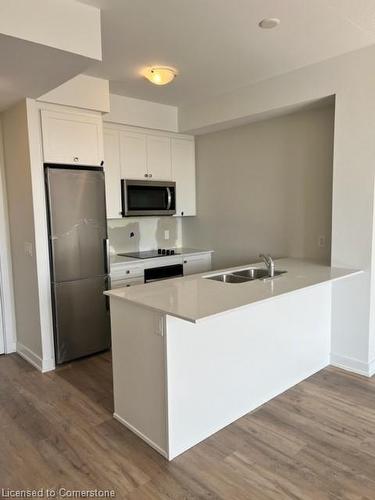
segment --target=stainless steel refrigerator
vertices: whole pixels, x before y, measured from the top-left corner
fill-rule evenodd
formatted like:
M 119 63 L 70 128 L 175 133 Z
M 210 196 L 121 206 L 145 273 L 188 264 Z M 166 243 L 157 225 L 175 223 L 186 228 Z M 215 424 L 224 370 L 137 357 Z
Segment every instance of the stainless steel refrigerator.
M 53 306 L 55 354 L 56 362 L 61 363 L 108 349 L 110 345 L 110 324 L 108 300 L 102 293 L 108 288 L 109 270 L 108 259 L 104 172 L 102 168 L 96 167 L 79 168 L 70 166 L 54 165 L 45 165 L 49 230 L 52 300 Z

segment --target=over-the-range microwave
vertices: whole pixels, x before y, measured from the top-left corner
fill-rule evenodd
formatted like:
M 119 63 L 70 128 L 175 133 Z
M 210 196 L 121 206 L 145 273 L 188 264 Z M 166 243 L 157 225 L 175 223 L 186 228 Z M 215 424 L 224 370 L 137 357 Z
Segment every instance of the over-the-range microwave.
M 121 182 L 122 204 L 122 214 L 124 217 L 133 216 L 159 216 L 174 215 L 176 212 L 176 183 L 168 181 L 150 181 L 122 179 Z

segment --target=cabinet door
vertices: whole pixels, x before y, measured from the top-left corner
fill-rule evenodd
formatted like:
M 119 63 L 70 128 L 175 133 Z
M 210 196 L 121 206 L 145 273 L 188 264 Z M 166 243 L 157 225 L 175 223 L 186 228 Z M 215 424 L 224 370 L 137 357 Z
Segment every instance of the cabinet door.
M 120 280 L 111 280 L 111 289 L 115 289 L 119 288 L 128 287 L 141 284 L 144 284 L 144 279 L 145 278 L 142 277 L 138 278 Z
M 85 165 L 91 165 L 95 166 L 99 165 L 103 159 L 103 142 L 102 119 L 101 115 L 77 112 L 41 110 L 43 153 L 45 163 L 55 163 Z
M 192 274 L 207 272 L 211 270 L 211 253 L 205 254 L 184 256 L 183 264 L 184 276 Z
M 127 132 L 120 132 L 120 150 L 121 172 L 121 178 L 126 179 L 147 179 L 147 165 L 146 142 L 146 135 L 125 131 Z
M 172 177 L 171 170 L 171 140 L 169 137 L 161 136 L 155 136 L 147 135 L 147 162 L 148 178 L 151 180 L 165 180 L 170 181 Z
M 171 141 L 172 165 L 172 177 L 176 184 L 176 216 L 192 216 L 196 215 L 196 181 L 195 176 L 195 145 L 194 140 L 176 138 L 172 138 Z
M 108 129 L 104 129 L 103 135 L 104 139 L 104 167 L 105 175 L 106 195 L 107 217 L 111 219 L 120 218 L 122 214 L 121 207 L 121 176 L 120 153 L 120 148 L 119 131 Z

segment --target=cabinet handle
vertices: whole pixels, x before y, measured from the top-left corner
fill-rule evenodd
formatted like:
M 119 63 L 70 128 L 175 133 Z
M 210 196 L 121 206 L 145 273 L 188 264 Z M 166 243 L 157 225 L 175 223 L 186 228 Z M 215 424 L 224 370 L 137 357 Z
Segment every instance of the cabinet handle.
M 79 157 L 73 157 L 73 161 L 76 162 L 80 161 L 79 160 Z
M 181 216 L 184 216 L 184 211 L 182 211 L 181 214 Z
M 130 274 L 130 270 L 126 270 L 126 274 Z
M 183 263 L 186 264 L 187 264 L 187 260 L 184 260 Z

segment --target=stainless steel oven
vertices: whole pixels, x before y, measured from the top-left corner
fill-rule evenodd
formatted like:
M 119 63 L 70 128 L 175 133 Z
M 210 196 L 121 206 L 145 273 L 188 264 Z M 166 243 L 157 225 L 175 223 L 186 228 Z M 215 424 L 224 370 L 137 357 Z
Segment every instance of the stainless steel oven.
M 172 215 L 176 213 L 176 186 L 175 182 L 163 181 L 155 181 L 133 180 L 121 179 L 122 206 L 122 214 L 124 217 L 133 216 L 151 216 L 155 215 L 159 216 L 168 215 Z
M 145 268 L 144 273 L 144 282 L 147 283 L 168 279 L 176 277 L 183 277 L 183 264 L 175 264 L 173 265 L 169 265 L 157 267 L 149 268 Z

